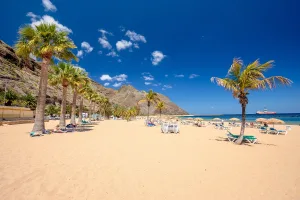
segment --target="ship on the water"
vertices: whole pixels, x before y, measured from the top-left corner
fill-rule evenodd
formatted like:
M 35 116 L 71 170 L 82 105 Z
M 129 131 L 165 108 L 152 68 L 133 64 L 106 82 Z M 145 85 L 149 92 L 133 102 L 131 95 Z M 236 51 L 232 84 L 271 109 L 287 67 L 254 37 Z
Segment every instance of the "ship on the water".
M 256 114 L 276 114 L 276 112 L 272 111 L 268 111 L 265 107 L 263 111 L 257 111 Z

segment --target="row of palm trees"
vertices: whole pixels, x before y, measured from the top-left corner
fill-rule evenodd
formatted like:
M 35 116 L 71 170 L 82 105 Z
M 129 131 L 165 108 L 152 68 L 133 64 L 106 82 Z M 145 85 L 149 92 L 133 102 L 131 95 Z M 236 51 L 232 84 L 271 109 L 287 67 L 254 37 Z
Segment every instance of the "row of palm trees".
M 79 123 L 82 119 L 83 101 L 86 98 L 89 102 L 89 116 L 91 116 L 95 111 L 96 106 L 104 116 L 109 116 L 113 113 L 109 100 L 100 95 L 91 87 L 89 78 L 84 70 L 71 64 L 72 60 L 78 61 L 78 58 L 72 53 L 72 49 L 77 48 L 73 42 L 68 36 L 69 32 L 59 31 L 58 30 L 55 24 L 45 24 L 43 23 L 34 27 L 27 25 L 19 30 L 19 38 L 15 46 L 16 54 L 27 62 L 28 62 L 31 56 L 35 56 L 41 63 L 41 69 L 39 87 L 35 117 L 35 122 L 32 131 L 35 132 L 41 132 L 45 129 L 44 118 L 45 114 L 46 98 L 48 79 L 50 85 L 62 87 L 62 99 L 60 117 L 59 127 L 64 128 L 66 124 L 65 116 L 66 110 L 67 91 L 70 85 L 71 87 L 73 96 L 72 99 L 71 123 L 75 125 L 77 99 L 80 98 L 79 109 Z M 147 101 L 148 105 L 148 117 L 149 115 L 149 109 L 151 102 L 157 102 L 158 98 L 156 93 L 151 90 L 146 94 L 145 99 L 140 102 Z M 139 108 L 133 107 L 122 113 L 122 117 L 130 118 L 137 115 Z M 55 59 L 58 60 L 62 60 L 56 65 L 52 65 Z M 160 114 L 165 105 L 160 102 Z M 51 74 L 47 74 L 50 70 Z
M 71 122 L 75 124 L 76 104 L 78 94 L 80 101 L 79 112 L 79 121 L 81 121 L 83 104 L 83 99 L 86 98 L 90 103 L 89 111 L 90 115 L 97 104 L 103 104 L 105 108 L 109 103 L 108 99 L 101 96 L 90 86 L 90 80 L 84 70 L 78 67 L 73 66 L 70 62 L 73 60 L 77 61 L 79 59 L 72 53 L 72 49 L 77 48 L 73 42 L 68 36 L 69 32 L 59 31 L 58 30 L 55 24 L 43 24 L 43 23 L 34 27 L 27 25 L 19 30 L 19 38 L 15 46 L 16 54 L 27 62 L 33 54 L 41 63 L 41 68 L 39 88 L 35 118 L 35 122 L 32 131 L 35 132 L 42 132 L 45 128 L 44 120 L 48 80 L 51 85 L 61 85 L 63 89 L 63 95 L 61 109 L 61 114 L 59 126 L 64 129 L 65 125 L 65 119 L 67 92 L 68 86 L 71 86 L 73 95 Z M 56 65 L 52 65 L 55 59 L 61 60 L 63 61 Z M 50 75 L 47 74 L 51 71 Z M 64 61 L 69 63 L 62 62 Z

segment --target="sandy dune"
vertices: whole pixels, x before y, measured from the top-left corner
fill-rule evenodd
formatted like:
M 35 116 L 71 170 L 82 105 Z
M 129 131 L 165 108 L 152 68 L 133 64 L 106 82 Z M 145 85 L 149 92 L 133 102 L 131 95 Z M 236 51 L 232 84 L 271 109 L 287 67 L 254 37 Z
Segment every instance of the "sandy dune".
M 261 134 L 255 129 L 247 129 L 246 133 L 258 136 L 260 144 L 238 146 L 224 140 L 226 131 L 217 130 L 211 127 L 201 128 L 189 126 L 181 126 L 181 133 L 177 135 L 173 134 L 161 134 L 159 127 L 146 128 L 141 121 L 128 122 L 122 121 L 104 121 L 93 127 L 91 131 L 63 134 L 55 134 L 32 138 L 25 132 L 31 130 L 32 124 L 7 126 L 0 127 L 0 198 L 4 200 L 39 200 L 43 199 L 56 200 L 72 199 L 81 200 L 178 200 L 186 199 L 191 200 L 205 199 L 256 200 L 300 200 L 300 127 L 296 126 L 285 136 L 265 135 Z M 53 121 L 47 123 L 47 128 L 53 128 L 57 122 Z M 232 131 L 238 134 L 238 127 Z

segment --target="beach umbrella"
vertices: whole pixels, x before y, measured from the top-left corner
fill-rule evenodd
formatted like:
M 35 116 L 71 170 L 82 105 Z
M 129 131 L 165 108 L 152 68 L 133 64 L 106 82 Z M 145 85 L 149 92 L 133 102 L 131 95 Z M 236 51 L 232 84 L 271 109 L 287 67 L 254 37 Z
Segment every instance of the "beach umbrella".
M 211 120 L 215 121 L 221 121 L 221 119 L 219 118 L 215 118 Z
M 267 122 L 267 119 L 263 118 L 258 118 L 257 117 L 256 122 L 258 122 L 262 123 Z
M 233 118 L 229 119 L 229 121 L 240 121 L 240 119 L 236 118 Z
M 282 120 L 274 118 L 271 118 L 267 120 L 268 125 L 269 124 L 273 124 L 273 128 L 274 126 L 274 124 L 284 124 L 286 123 Z

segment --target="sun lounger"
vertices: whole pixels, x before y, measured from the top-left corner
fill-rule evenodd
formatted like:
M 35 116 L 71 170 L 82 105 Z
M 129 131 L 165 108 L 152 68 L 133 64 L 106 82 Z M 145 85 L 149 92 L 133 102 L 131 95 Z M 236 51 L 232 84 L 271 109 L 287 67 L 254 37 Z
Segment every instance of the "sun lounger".
M 175 134 L 179 133 L 179 125 L 177 124 L 169 124 L 168 128 L 168 132 L 173 133 L 177 133 Z
M 266 133 L 267 135 L 268 131 L 266 127 L 261 127 L 259 130 L 260 133 Z
M 276 134 L 277 135 L 282 134 L 286 135 L 288 131 L 289 130 L 277 130 L 274 128 L 269 128 L 271 129 L 267 132 L 271 134 Z
M 167 123 L 163 123 L 161 126 L 161 132 L 164 133 L 168 133 L 169 128 L 169 124 Z
M 254 144 L 257 142 L 257 138 L 255 136 L 249 135 L 244 135 L 243 140 L 244 141 Z M 227 137 L 229 141 L 234 142 L 239 138 L 239 135 L 235 135 L 228 131 L 227 136 Z

